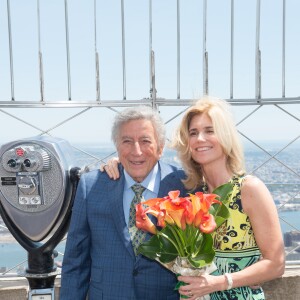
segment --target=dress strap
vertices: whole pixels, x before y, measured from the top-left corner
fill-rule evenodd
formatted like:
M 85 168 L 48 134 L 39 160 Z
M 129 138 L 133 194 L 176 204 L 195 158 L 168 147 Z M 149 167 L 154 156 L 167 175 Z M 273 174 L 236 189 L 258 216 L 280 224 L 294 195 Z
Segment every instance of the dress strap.
M 250 174 L 246 174 L 242 176 L 241 176 L 239 181 L 240 183 L 241 188 L 242 186 L 246 179 L 247 180 L 249 178 L 255 178 L 255 176 Z

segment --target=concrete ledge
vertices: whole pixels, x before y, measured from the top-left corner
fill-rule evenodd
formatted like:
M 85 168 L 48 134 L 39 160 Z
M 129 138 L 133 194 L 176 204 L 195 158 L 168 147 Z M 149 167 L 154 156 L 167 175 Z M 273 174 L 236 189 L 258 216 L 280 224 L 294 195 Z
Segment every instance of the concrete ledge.
M 14 287 L 0 288 L 0 299 L 3 300 L 24 300 L 28 299 L 28 286 L 18 286 Z M 59 298 L 59 287 L 56 287 L 55 290 L 55 299 L 51 299 L 54 300 L 58 300 Z
M 267 300 L 291 300 L 300 299 L 300 265 L 287 265 L 283 277 L 279 278 L 263 284 L 263 287 L 265 294 Z
M 6 277 L 4 278 L 0 278 L 0 300 L 24 300 L 28 299 L 28 293 L 29 287 L 27 279 L 23 277 Z M 51 299 L 54 300 L 58 300 L 59 298 L 60 278 L 55 279 L 55 299 Z
M 12 287 L 2 288 L 0 290 L 0 299 L 3 300 L 22 300 L 27 299 L 28 289 L 27 291 L 27 286 L 14 286 L 16 287 Z
M 300 272 L 299 268 L 292 270 L 287 270 L 282 278 L 279 278 L 263 284 L 263 288 L 265 292 L 266 300 L 291 300 L 300 299 Z M 4 281 L 0 281 L 0 300 L 23 300 L 27 299 L 28 287 L 26 283 L 26 279 L 22 280 L 15 280 L 15 282 L 13 278 L 11 280 L 7 279 Z M 60 279 L 57 279 L 55 283 L 55 300 L 59 300 Z
M 267 300 L 291 300 L 300 299 L 300 275 L 296 276 L 284 276 L 281 278 L 276 279 L 266 283 L 263 286 L 264 292 L 265 290 L 265 295 Z

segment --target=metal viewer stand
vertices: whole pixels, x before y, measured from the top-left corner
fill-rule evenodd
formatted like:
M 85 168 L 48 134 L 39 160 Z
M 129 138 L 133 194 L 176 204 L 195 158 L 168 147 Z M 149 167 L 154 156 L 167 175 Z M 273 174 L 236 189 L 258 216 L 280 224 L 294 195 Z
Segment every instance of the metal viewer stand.
M 71 211 L 79 179 L 80 169 L 73 166 L 74 159 L 72 155 L 73 151 L 69 143 L 64 140 L 50 137 L 37 137 L 30 139 L 20 140 L 3 145 L 0 150 L 0 211 L 3 219 L 11 233 L 22 247 L 28 252 L 28 266 L 25 272 L 19 275 L 26 277 L 30 287 L 28 295 L 28 300 L 54 300 L 54 286 L 55 278 L 59 273 L 54 263 L 54 257 L 58 254 L 54 249 L 67 232 L 71 215 Z

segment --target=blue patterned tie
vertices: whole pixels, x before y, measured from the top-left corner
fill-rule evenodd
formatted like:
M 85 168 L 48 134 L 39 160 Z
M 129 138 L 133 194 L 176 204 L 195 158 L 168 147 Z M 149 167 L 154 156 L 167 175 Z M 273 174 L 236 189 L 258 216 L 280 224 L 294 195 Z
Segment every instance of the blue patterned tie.
M 143 230 L 139 230 L 136 226 L 136 205 L 142 201 L 142 194 L 145 189 L 144 187 L 139 184 L 135 184 L 131 187 L 135 195 L 130 206 L 129 220 L 128 224 L 129 232 L 133 248 L 136 256 L 137 254 L 137 250 L 139 246 L 143 241 L 145 238 L 147 233 Z

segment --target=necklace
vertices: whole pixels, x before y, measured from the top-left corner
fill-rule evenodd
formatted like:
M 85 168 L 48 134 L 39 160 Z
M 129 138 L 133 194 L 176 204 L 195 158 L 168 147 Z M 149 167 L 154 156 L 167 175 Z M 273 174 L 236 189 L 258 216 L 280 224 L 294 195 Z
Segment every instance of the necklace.
M 203 184 L 202 189 L 204 194 L 208 194 L 208 186 L 206 182 L 203 182 Z

